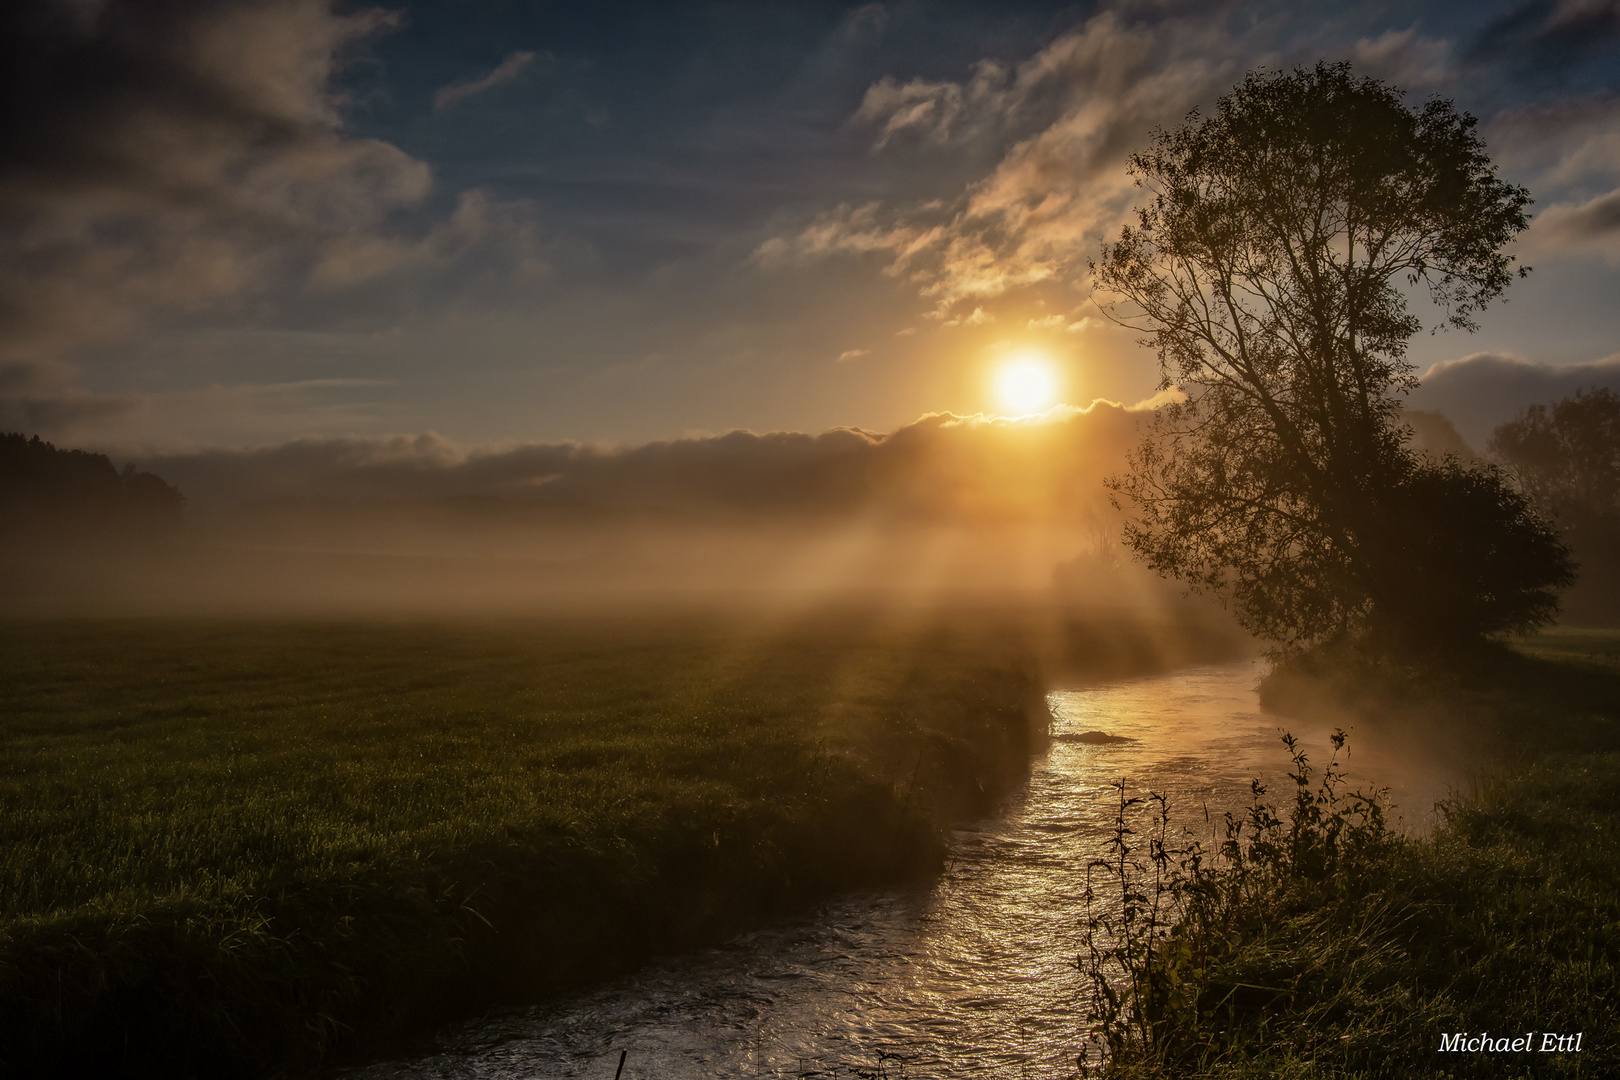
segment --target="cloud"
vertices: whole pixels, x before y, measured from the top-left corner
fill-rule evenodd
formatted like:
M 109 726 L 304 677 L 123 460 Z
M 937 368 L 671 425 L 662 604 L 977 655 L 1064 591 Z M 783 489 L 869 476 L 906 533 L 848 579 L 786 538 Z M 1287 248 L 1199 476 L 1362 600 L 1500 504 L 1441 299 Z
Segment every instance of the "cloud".
M 50 373 L 40 365 L 26 362 L 0 363 L 0 394 L 11 394 L 36 390 L 53 381 Z
M 1248 63 L 1265 56 L 1254 30 L 1233 36 L 1224 17 L 1199 14 L 1136 22 L 1114 11 L 1104 11 L 1016 66 L 982 61 L 963 82 L 882 79 L 870 86 L 851 122 L 874 133 L 873 150 L 897 149 L 903 139 L 921 146 L 958 146 L 979 140 L 1010 144 L 991 173 L 969 186 L 953 204 L 842 206 L 822 214 L 795 236 L 774 238 L 756 251 L 756 259 L 814 258 L 854 254 L 879 258 L 889 274 L 913 280 L 941 318 L 959 304 L 980 305 L 1014 290 L 1074 277 L 1098 242 L 1121 221 L 1135 191 L 1125 171 L 1127 154 L 1142 144 L 1148 131 L 1227 89 Z M 1415 38 L 1383 44 L 1385 52 L 1421 51 Z
M 0 362 L 0 431 L 27 434 L 69 432 L 94 428 L 131 411 L 134 403 L 131 399 L 90 394 L 78 387 L 71 372 L 62 367 L 26 362 Z
M 1375 37 L 1360 38 L 1349 51 L 1349 58 L 1358 72 L 1385 80 L 1406 90 L 1420 90 L 1442 84 L 1454 74 L 1452 45 L 1449 41 L 1421 36 L 1415 26 L 1402 30 L 1388 30 Z
M 86 394 L 64 394 L 60 395 L 26 396 L 0 395 L 0 430 L 30 434 L 63 430 L 80 430 L 99 426 L 108 420 L 129 413 L 134 407 L 134 402 L 126 398 L 104 397 Z
M 882 2 L 872 2 L 855 9 L 848 14 L 839 27 L 838 36 L 845 41 L 852 42 L 868 41 L 881 37 L 891 23 L 891 15 L 887 7 Z
M 898 136 L 912 135 L 941 146 L 962 142 L 983 133 L 986 123 L 1007 107 L 1010 70 L 998 61 L 984 60 L 974 66 L 973 75 L 964 83 L 915 79 L 902 83 L 886 76 L 868 88 L 851 122 L 856 125 L 877 131 L 873 150 L 881 150 Z
M 67 370 L 29 369 L 32 365 L 0 365 L 0 430 L 40 436 L 62 445 L 94 448 L 104 452 L 123 453 L 135 448 L 194 447 L 200 442 L 248 442 L 273 438 L 291 428 L 316 435 L 387 430 L 399 422 L 390 379 L 332 377 L 261 383 L 238 383 L 107 396 L 86 392 Z
M 529 254 L 510 254 L 514 238 L 512 205 L 464 195 L 450 221 L 408 228 L 405 222 L 425 207 L 434 185 L 430 166 L 386 141 L 354 136 L 344 122 L 351 105 L 338 81 L 345 58 L 399 22 L 397 13 L 315 0 L 225 0 L 211 4 L 111 0 L 99 5 L 6 4 L 0 14 L 0 62 L 11 83 L 0 107 L 0 208 L 8 224 L 0 238 L 0 358 L 42 361 L 161 320 L 207 313 L 254 319 L 304 300 L 309 290 L 342 289 L 451 257 L 504 258 L 520 267 Z
M 841 352 L 836 359 L 836 362 L 842 363 L 861 358 L 870 355 L 870 350 L 862 348 L 857 348 Z
M 1549 101 L 1500 113 L 1487 125 L 1486 134 L 1494 155 L 1505 172 L 1527 182 L 1547 205 L 1534 219 L 1520 242 L 1528 259 L 1569 252 L 1593 252 L 1620 260 L 1620 95 L 1605 92 Z
M 494 499 L 568 512 L 677 514 L 701 518 L 874 514 L 898 518 L 992 521 L 1068 520 L 1097 510 L 1103 499 L 1102 478 L 1122 466 L 1124 451 L 1137 440 L 1137 411 L 1100 401 L 1085 409 L 1058 409 L 1040 421 L 932 414 L 888 434 L 839 428 L 818 434 L 739 432 L 617 448 L 566 443 L 494 448 L 466 448 L 434 434 L 380 438 L 307 439 L 258 450 L 195 452 L 144 457 L 138 465 L 166 478 L 205 510 L 291 501 L 385 502 L 403 500 Z
M 888 274 L 913 282 L 941 320 L 982 305 L 989 312 L 1008 294 L 1051 298 L 1056 286 L 1083 283 L 1087 259 L 1118 228 L 1140 195 L 1126 173 L 1127 156 L 1157 127 L 1173 126 L 1195 108 L 1206 108 L 1248 71 L 1345 58 L 1363 72 L 1415 93 L 1440 92 L 1490 98 L 1506 79 L 1500 59 L 1529 49 L 1582 51 L 1620 31 L 1620 0 L 1544 0 L 1520 6 L 1470 44 L 1412 25 L 1356 32 L 1354 16 L 1330 23 L 1297 18 L 1280 5 L 1261 5 L 1240 21 L 1226 5 L 1118 5 L 1104 8 L 1021 63 L 984 60 L 959 80 L 883 78 L 871 83 L 849 123 L 868 135 L 872 152 L 887 155 L 994 155 L 995 166 L 950 200 L 909 205 L 900 200 L 827 210 L 797 232 L 772 239 L 770 249 L 780 260 L 857 256 L 880 262 Z M 1525 254 L 1581 249 L 1620 254 L 1611 224 L 1620 186 L 1620 103 L 1611 89 L 1579 95 L 1538 94 L 1534 104 L 1492 116 L 1485 132 L 1505 177 L 1530 184 L 1546 209 L 1523 240 Z
M 1611 261 L 1620 262 L 1620 188 L 1577 205 L 1561 204 L 1550 207 L 1536 218 L 1526 239 L 1529 251 L 1594 251 L 1606 255 Z
M 1048 588 L 1059 563 L 1108 543 L 1116 517 L 1102 485 L 1138 438 L 1138 412 L 1112 402 L 1022 419 L 930 414 L 887 434 L 844 427 L 816 434 L 738 431 L 622 447 L 562 443 L 470 447 L 435 434 L 308 439 L 252 450 L 214 450 L 140 456 L 127 462 L 176 484 L 186 497 L 191 534 L 184 559 L 153 569 L 138 591 L 166 608 L 255 611 L 388 609 L 549 610 L 559 603 L 636 603 L 698 592 L 754 607 L 773 596 L 971 590 L 977 595 Z M 1132 582 L 1110 569 L 1105 580 L 1082 580 L 1073 602 L 1154 603 L 1167 591 L 1147 580 Z
M 764 241 L 751 253 L 750 261 L 756 265 L 768 269 L 779 266 L 786 262 L 792 253 L 792 247 L 786 239 L 779 237 L 771 237 Z
M 357 232 L 331 237 L 308 267 L 308 284 L 322 290 L 348 288 L 386 277 L 424 273 L 441 278 L 463 270 L 480 259 L 497 259 L 510 278 L 532 281 L 548 277 L 554 272 L 544 252 L 547 246 L 530 204 L 522 200 L 497 200 L 482 188 L 462 192 L 451 214 L 422 235 L 411 236 L 382 231 Z
M 1554 76 L 1620 35 L 1620 3 L 1615 0 L 1530 0 L 1504 13 L 1486 26 L 1475 39 L 1469 51 L 1470 58 L 1477 60 L 1504 60 L 1537 67 Z
M 469 98 L 514 81 L 534 62 L 536 54 L 529 51 L 514 51 L 504 58 L 500 64 L 487 74 L 479 78 L 446 86 L 437 91 L 434 97 L 435 109 L 443 112 Z
M 975 307 L 970 314 L 958 318 L 954 318 L 944 321 L 941 325 L 947 327 L 964 326 L 979 326 L 994 321 L 995 316 L 987 312 L 981 307 Z
M 790 257 L 811 258 L 832 254 L 879 254 L 887 264 L 885 272 L 894 275 L 904 274 L 913 260 L 927 252 L 946 237 L 941 227 L 882 224 L 879 219 L 881 204 L 874 202 L 857 207 L 844 204 L 822 214 L 791 241 L 781 237 L 770 238 L 757 247 L 752 258 L 763 266 L 779 265 Z
M 93 18 L 75 22 L 43 14 L 39 5 L 10 5 L 1 32 L 5 61 L 27 92 L 8 96 L 0 200 L 13 225 L 2 242 L 0 348 L 13 352 L 71 345 L 126 328 L 153 310 L 194 310 L 250 293 L 323 239 L 366 231 L 395 208 L 417 204 L 432 185 L 426 166 L 385 142 L 347 137 L 341 129 L 342 97 L 330 83 L 340 53 L 394 23 L 394 15 L 374 10 L 341 15 L 312 0 L 204 5 L 111 0 Z
M 1533 105 L 1506 110 L 1491 118 L 1484 131 L 1494 158 L 1504 170 L 1543 186 L 1569 187 L 1620 180 L 1620 94 L 1604 92 L 1537 102 Z
M 1547 403 L 1572 395 L 1577 389 L 1603 385 L 1620 391 L 1620 354 L 1583 364 L 1558 366 L 1541 364 L 1510 355 L 1481 353 L 1433 365 L 1421 378 L 1421 386 L 1410 396 L 1413 407 L 1441 412 L 1454 422 L 1459 432 L 1473 446 L 1484 446 L 1495 427 L 1511 419 L 1530 404 Z

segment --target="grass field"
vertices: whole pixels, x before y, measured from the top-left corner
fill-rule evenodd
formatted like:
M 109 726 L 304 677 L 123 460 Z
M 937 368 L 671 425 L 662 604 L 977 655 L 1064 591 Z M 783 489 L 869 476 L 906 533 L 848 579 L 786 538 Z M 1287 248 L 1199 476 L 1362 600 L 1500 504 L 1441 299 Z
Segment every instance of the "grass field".
M 1402 836 L 1368 820 L 1351 800 L 1321 799 L 1320 772 L 1303 787 L 1305 802 L 1290 809 L 1294 792 L 1271 793 L 1280 822 L 1253 817 L 1232 858 L 1196 869 L 1183 861 L 1164 866 L 1174 916 L 1129 949 L 1114 948 L 1112 968 L 1134 970 L 1136 991 L 1112 1021 L 1114 1054 L 1105 1071 L 1115 1077 L 1501 1078 L 1610 1076 L 1620 1069 L 1620 631 L 1552 631 L 1442 676 L 1348 668 L 1284 671 L 1267 686 L 1274 703 L 1334 705 L 1368 724 L 1425 723 L 1495 747 L 1498 767 L 1445 805 L 1443 821 L 1428 837 Z M 1500 1051 L 1441 1051 L 1441 1038 L 1457 1034 L 1506 1038 Z M 1581 1052 L 1541 1052 L 1547 1032 L 1581 1039 Z M 1532 1047 L 1513 1049 L 1510 1040 L 1529 1033 Z
M 169 1076 L 267 1074 L 377 1049 L 478 1003 L 585 982 L 843 889 L 927 873 L 937 860 L 940 823 L 983 811 L 1021 772 L 1045 721 L 1041 665 L 1027 618 L 984 611 L 923 616 L 850 609 L 767 619 L 684 614 L 484 622 L 17 621 L 0 625 L 0 913 L 0 1056 L 9 1077 L 101 1070 Z M 1098 675 L 1174 660 L 1205 646 L 1127 626 L 1089 625 L 1069 637 Z

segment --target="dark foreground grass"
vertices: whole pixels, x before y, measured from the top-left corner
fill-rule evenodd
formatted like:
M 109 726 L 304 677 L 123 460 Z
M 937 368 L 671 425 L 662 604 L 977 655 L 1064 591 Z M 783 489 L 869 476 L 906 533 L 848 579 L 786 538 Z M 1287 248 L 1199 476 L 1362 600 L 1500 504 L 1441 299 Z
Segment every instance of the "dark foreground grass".
M 1146 844 L 1135 846 L 1123 866 L 1174 915 L 1142 922 L 1133 941 L 1109 936 L 1090 965 L 1124 996 L 1100 1017 L 1114 1047 L 1105 1071 L 1114 1076 L 1441 1078 L 1620 1076 L 1620 776 L 1620 633 L 1560 631 L 1423 684 L 1414 673 L 1347 669 L 1283 672 L 1268 685 L 1268 697 L 1296 709 L 1333 703 L 1366 719 L 1447 726 L 1457 737 L 1491 741 L 1503 756 L 1502 768 L 1445 805 L 1442 823 L 1426 838 L 1405 837 L 1383 828 L 1377 810 L 1325 776 L 1296 769 L 1300 798 L 1268 811 L 1265 798 L 1231 836 L 1223 858 L 1195 863 L 1171 839 L 1155 867 Z M 1442 1037 L 1458 1033 L 1509 1040 L 1500 1052 L 1441 1051 Z M 1581 1035 L 1581 1053 L 1540 1052 L 1547 1034 Z M 1532 1049 L 1510 1049 L 1528 1034 Z M 1166 884 L 1152 888 L 1152 869 Z
M 480 1003 L 576 985 L 847 888 L 927 874 L 940 859 L 939 824 L 984 810 L 1020 773 L 1047 720 L 1030 621 L 994 613 L 908 616 L 851 610 L 752 622 L 697 615 L 442 624 L 145 621 L 10 622 L 0 632 L 0 1075 L 249 1076 L 298 1071 L 388 1048 Z M 1160 655 L 1161 641 L 1126 626 L 1085 631 L 1111 643 L 1114 667 Z

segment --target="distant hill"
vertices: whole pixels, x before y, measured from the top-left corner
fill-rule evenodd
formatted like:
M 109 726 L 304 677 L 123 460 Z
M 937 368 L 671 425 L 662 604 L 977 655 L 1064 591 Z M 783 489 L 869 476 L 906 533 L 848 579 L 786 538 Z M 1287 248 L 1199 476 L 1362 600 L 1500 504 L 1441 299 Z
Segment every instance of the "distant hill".
M 60 545 L 114 549 L 164 538 L 178 529 L 185 500 L 176 488 L 155 475 L 127 466 L 120 472 L 106 455 L 58 448 L 38 438 L 9 433 L 0 435 L 0 546 L 36 548 Z

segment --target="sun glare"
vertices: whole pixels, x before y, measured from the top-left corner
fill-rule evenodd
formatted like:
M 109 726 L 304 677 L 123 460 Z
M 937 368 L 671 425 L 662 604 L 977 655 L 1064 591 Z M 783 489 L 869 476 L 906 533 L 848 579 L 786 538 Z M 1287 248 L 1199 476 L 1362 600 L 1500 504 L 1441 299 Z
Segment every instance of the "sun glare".
M 996 371 L 994 384 L 997 401 L 1003 407 L 1019 415 L 1043 411 L 1058 403 L 1058 377 L 1053 365 L 1043 357 L 1026 354 L 1009 359 L 1001 364 Z

